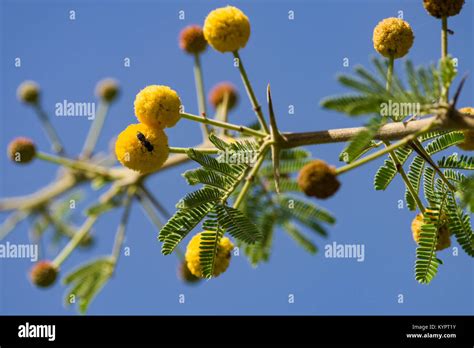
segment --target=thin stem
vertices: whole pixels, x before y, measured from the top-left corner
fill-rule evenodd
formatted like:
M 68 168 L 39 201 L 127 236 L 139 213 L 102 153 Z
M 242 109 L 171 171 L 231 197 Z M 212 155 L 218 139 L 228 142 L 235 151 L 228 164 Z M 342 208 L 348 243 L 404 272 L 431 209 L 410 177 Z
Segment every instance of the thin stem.
M 245 180 L 246 180 L 244 185 L 238 196 L 235 201 L 233 207 L 237 209 L 243 201 L 248 191 L 249 190 L 254 179 L 265 159 L 265 157 L 267 149 L 267 144 L 264 144 L 263 148 L 260 153 L 260 156 L 254 166 L 251 170 L 247 176 Z
M 386 89 L 389 93 L 390 92 L 393 78 L 394 64 L 394 58 L 392 55 L 389 59 L 389 61 L 387 73 Z
M 147 200 L 149 200 L 154 207 L 167 219 L 168 219 L 172 216 L 171 215 L 166 209 L 144 185 L 143 184 L 139 186 L 139 190 Z
M 197 152 L 199 152 L 205 154 L 216 154 L 220 151 L 218 149 L 214 148 L 196 148 L 176 147 L 169 147 L 170 154 L 171 153 L 179 153 L 184 154 L 191 149 L 193 149 Z
M 236 131 L 246 135 L 261 137 L 266 137 L 268 134 L 243 126 L 237 125 L 216 120 L 186 113 L 181 113 L 181 117 L 194 121 L 203 123 L 230 130 Z
M 137 200 L 138 199 L 143 210 L 150 220 L 154 226 L 155 226 L 159 229 L 160 229 L 164 226 L 154 209 L 152 203 L 148 199 L 142 192 L 138 192 L 136 195 Z
M 47 114 L 42 108 L 40 104 L 35 104 L 33 107 L 36 112 L 44 130 L 52 145 L 53 151 L 58 154 L 63 155 L 65 154 L 64 148 L 58 134 L 53 126 L 50 121 Z
M 61 264 L 65 261 L 76 248 L 82 240 L 89 232 L 97 220 L 99 216 L 97 214 L 92 216 L 88 217 L 84 224 L 80 228 L 69 242 L 63 249 L 56 257 L 53 262 L 53 263 L 58 269 Z
M 0 240 L 3 240 L 16 226 L 19 223 L 26 218 L 29 214 L 27 211 L 18 210 L 10 214 L 0 227 Z
M 91 126 L 82 150 L 80 157 L 84 158 L 88 158 L 92 155 L 100 135 L 103 127 L 110 104 L 108 102 L 101 100 L 99 104 L 97 114 Z
M 395 152 L 393 150 L 389 152 L 389 155 L 395 167 L 399 173 L 401 175 L 404 182 L 411 195 L 414 199 L 416 204 L 420 210 L 420 212 L 424 213 L 425 209 L 418 195 L 418 193 L 414 188 L 404 170 L 402 165 L 399 160 Z M 390 146 L 390 143 L 386 142 L 386 146 Z
M 264 118 L 263 113 L 254 92 L 245 69 L 238 51 L 233 52 L 234 56 L 238 61 L 238 66 L 240 74 L 248 95 L 253 108 L 255 112 L 261 127 L 265 133 L 269 133 L 269 130 Z
M 124 204 L 124 211 L 121 218 L 116 234 L 112 254 L 112 256 L 116 264 L 120 255 L 120 251 L 122 247 L 129 218 L 131 209 L 132 198 L 134 194 L 135 190 L 133 187 L 130 187 L 126 196 Z
M 95 165 L 88 162 L 78 160 L 74 160 L 64 157 L 57 156 L 41 152 L 37 152 L 36 157 L 42 160 L 67 167 L 76 170 L 94 174 L 106 177 L 111 177 L 111 172 L 106 168 Z
M 224 95 L 222 103 L 221 103 L 217 106 L 216 115 L 215 119 L 222 122 L 226 123 L 228 122 L 228 118 L 229 94 L 227 91 Z M 218 134 L 221 135 L 227 136 L 229 134 L 228 133 L 227 129 L 224 129 L 220 128 Z
M 402 146 L 407 144 L 415 139 L 419 136 L 431 130 L 435 122 L 431 122 L 430 124 L 412 134 L 407 136 L 401 140 L 396 143 L 390 145 L 385 148 L 371 154 L 365 157 L 337 169 L 337 175 L 342 174 L 347 172 L 369 162 L 378 158 Z
M 207 116 L 205 96 L 205 92 L 203 78 L 202 69 L 200 61 L 200 57 L 199 53 L 195 53 L 194 56 L 194 69 L 193 67 L 195 81 L 195 85 L 197 96 L 198 105 L 199 113 L 202 117 L 206 118 Z M 208 124 L 201 124 L 203 136 L 203 140 L 207 140 L 209 135 Z
M 447 17 L 442 17 L 442 21 L 441 40 L 441 56 L 442 60 L 443 60 L 447 59 L 448 53 L 448 21 Z M 445 92 L 444 98 L 444 102 L 448 102 L 449 98 L 449 89 Z

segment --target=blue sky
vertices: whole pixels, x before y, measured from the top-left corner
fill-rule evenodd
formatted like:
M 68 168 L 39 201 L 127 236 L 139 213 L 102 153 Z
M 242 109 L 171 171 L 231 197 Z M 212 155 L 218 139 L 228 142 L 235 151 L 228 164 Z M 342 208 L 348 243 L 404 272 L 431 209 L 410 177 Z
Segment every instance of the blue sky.
M 371 40 L 374 26 L 383 18 L 397 16 L 401 10 L 415 32 L 415 43 L 409 55 L 416 65 L 438 61 L 440 22 L 425 13 L 421 1 L 329 0 L 311 1 L 88 1 L 23 1 L 0 0 L 1 71 L 0 90 L 0 148 L 4 149 L 12 138 L 21 135 L 33 138 L 41 150 L 48 151 L 49 146 L 32 111 L 16 101 L 16 87 L 25 79 L 36 80 L 42 87 L 44 108 L 52 115 L 55 103 L 64 101 L 94 102 L 94 84 L 103 77 L 115 77 L 123 87 L 121 97 L 112 107 L 98 148 L 108 149 L 110 139 L 130 123 L 134 123 L 133 100 L 139 90 L 149 84 L 166 84 L 177 90 L 188 111 L 197 113 L 191 58 L 181 52 L 177 44 L 178 33 L 185 25 L 202 22 L 210 10 L 230 3 L 241 8 L 250 18 L 252 29 L 250 41 L 241 54 L 259 99 L 264 102 L 266 84 L 271 83 L 275 107 L 280 128 L 286 131 L 305 131 L 361 125 L 365 119 L 353 119 L 320 109 L 319 101 L 326 96 L 344 91 L 335 80 L 336 73 L 347 72 L 358 64 L 368 65 L 374 53 Z M 374 192 L 373 175 L 380 164 L 380 160 L 341 177 L 342 189 L 330 200 L 318 203 L 333 212 L 339 220 L 326 240 L 313 236 L 321 251 L 315 256 L 310 256 L 278 229 L 270 262 L 253 269 L 243 256 L 234 257 L 228 271 L 218 278 L 190 288 L 176 278 L 177 257 L 161 255 L 156 230 L 144 216 L 138 206 L 133 207 L 125 245 L 131 248 L 131 256 L 121 258 L 117 273 L 91 305 L 89 314 L 474 314 L 474 282 L 472 260 L 462 252 L 455 257 L 449 249 L 439 254 L 444 262 L 436 279 L 428 286 L 419 285 L 414 279 L 413 270 L 416 246 L 411 237 L 410 225 L 415 213 L 398 208 L 398 200 L 403 199 L 404 189 L 399 177 L 386 192 Z M 62 307 L 64 288 L 60 283 L 47 291 L 35 289 L 27 280 L 26 273 L 32 265 L 29 260 L 0 259 L 0 314 L 75 314 L 75 310 Z M 11 165 L 2 149 L 0 164 L 0 197 L 27 194 L 54 179 L 57 167 L 37 161 L 26 167 Z M 231 115 L 231 121 L 244 124 L 254 119 L 230 54 L 222 54 L 208 49 L 202 59 L 207 89 L 224 79 L 238 86 L 242 96 L 239 106 Z M 458 58 L 461 72 L 473 71 L 473 4 L 469 1 L 460 15 L 451 19 L 450 53 Z M 110 252 L 120 212 L 112 212 L 104 216 L 94 228 L 97 244 L 89 251 L 78 251 L 62 265 L 63 274 L 88 258 Z M 149 185 L 169 211 L 189 189 L 179 174 L 196 165 L 190 163 L 154 176 Z M 86 118 L 51 117 L 70 153 L 79 153 L 90 123 Z M 365 261 L 324 258 L 324 244 L 335 242 L 365 244 Z M 167 131 L 172 146 L 191 146 L 200 142 L 200 126 L 183 119 L 177 126 Z M 343 144 L 309 147 L 314 156 L 335 164 Z M 24 221 L 7 239 L 12 243 L 27 243 L 29 225 Z M 473 105 L 473 85 L 469 78 L 459 105 Z M 58 251 L 46 248 L 46 257 L 52 260 Z M 79 209 L 86 207 L 97 196 L 93 192 Z M 14 68 L 15 57 L 21 57 L 22 68 Z M 288 21 L 289 10 L 294 10 L 296 20 Z M 295 105 L 295 115 L 288 115 L 289 104 Z M 69 20 L 69 10 L 76 11 L 76 20 Z M 179 294 L 185 294 L 186 304 L 179 304 Z M 342 60 L 349 57 L 350 68 L 343 67 Z M 128 56 L 132 65 L 125 69 L 123 62 Z M 185 21 L 178 18 L 179 10 L 185 10 Z M 397 303 L 399 294 L 404 295 L 404 304 Z M 289 294 L 296 296 L 293 304 L 288 303 Z M 398 60 L 395 69 L 402 68 Z

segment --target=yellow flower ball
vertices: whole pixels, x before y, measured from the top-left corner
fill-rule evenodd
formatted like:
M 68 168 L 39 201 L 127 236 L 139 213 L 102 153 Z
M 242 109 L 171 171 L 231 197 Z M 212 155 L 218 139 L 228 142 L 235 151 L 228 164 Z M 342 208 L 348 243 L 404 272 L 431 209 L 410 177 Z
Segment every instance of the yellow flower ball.
M 465 0 L 423 0 L 423 4 L 428 13 L 436 18 L 440 18 L 452 16 L 459 14 L 464 4 Z
M 468 151 L 473 151 L 474 149 L 474 130 L 465 130 L 464 132 L 463 130 L 464 136 L 465 138 L 463 142 L 457 145 L 457 146 L 463 150 Z M 459 112 L 466 114 L 467 114 L 474 117 L 474 108 L 472 107 L 467 107 L 460 109 Z
M 397 18 L 387 18 L 378 23 L 374 30 L 373 37 L 373 42 L 375 50 L 383 56 L 387 58 L 393 57 L 394 58 L 400 58 L 406 55 L 413 44 L 414 40 L 414 35 L 411 26 L 404 20 Z
M 250 25 L 248 17 L 238 8 L 231 6 L 226 6 L 228 7 L 219 8 L 210 12 L 207 17 L 204 24 L 204 36 L 208 43 L 215 49 L 223 53 L 226 52 L 233 52 L 245 47 L 250 35 Z
M 166 127 L 172 127 L 180 120 L 180 115 L 181 101 L 177 92 L 167 86 L 157 85 L 151 85 L 146 87 L 137 94 L 134 104 L 135 113 L 137 118 L 140 122 L 152 127 L 162 129 Z
M 115 100 L 119 94 L 119 90 L 120 91 L 118 82 L 114 79 L 109 78 L 101 80 L 97 83 L 95 91 L 96 95 L 100 98 L 109 103 Z
M 39 100 L 40 94 L 40 88 L 38 84 L 36 82 L 32 81 L 24 81 L 24 82 L 20 84 L 17 90 L 17 96 L 20 101 L 29 104 L 37 104 Z
M 443 225 L 439 228 L 438 233 L 438 238 L 436 247 L 436 251 L 440 251 L 445 249 L 451 246 L 451 242 L 450 237 L 451 234 L 447 226 L 446 227 L 447 220 L 445 216 L 442 216 L 441 219 L 443 221 Z M 419 213 L 413 220 L 411 225 L 412 233 L 414 241 L 418 244 L 421 236 L 421 228 L 424 223 L 424 219 L 423 214 Z
M 195 276 L 201 278 L 203 277 L 201 268 L 200 257 L 200 247 L 202 232 L 195 235 L 190 241 L 187 247 L 185 258 L 189 271 Z M 217 253 L 214 267 L 214 271 L 213 276 L 216 277 L 222 273 L 226 271 L 230 263 L 231 255 L 231 251 L 233 250 L 234 246 L 231 241 L 226 237 L 222 237 L 220 241 L 217 249 Z
M 131 124 L 123 131 L 119 135 L 116 141 L 115 148 L 116 156 L 120 163 L 126 167 L 144 174 L 158 170 L 164 163 L 167 159 L 169 154 L 168 139 L 166 135 L 162 129 L 154 128 L 148 126 L 144 124 Z

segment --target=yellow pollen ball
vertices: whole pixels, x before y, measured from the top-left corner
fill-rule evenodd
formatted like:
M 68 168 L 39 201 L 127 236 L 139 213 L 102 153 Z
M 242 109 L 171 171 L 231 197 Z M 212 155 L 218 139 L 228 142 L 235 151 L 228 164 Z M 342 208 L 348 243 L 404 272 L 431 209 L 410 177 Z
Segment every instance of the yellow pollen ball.
M 121 164 L 128 168 L 144 174 L 156 171 L 162 166 L 167 159 L 169 154 L 168 139 L 163 130 L 150 127 L 144 124 L 131 124 L 123 131 L 119 135 L 116 141 L 115 147 L 115 151 L 117 158 Z
M 373 42 L 375 50 L 383 56 L 387 58 L 393 57 L 394 58 L 400 58 L 406 55 L 413 44 L 414 40 L 414 34 L 409 24 L 404 20 L 397 18 L 387 18 L 378 23 L 374 30 L 373 37 Z
M 200 253 L 200 247 L 202 232 L 195 235 L 190 241 L 187 247 L 185 258 L 189 270 L 193 275 L 197 277 L 202 278 L 203 276 L 201 268 Z M 216 277 L 222 273 L 226 271 L 230 263 L 231 255 L 231 251 L 233 250 L 234 246 L 228 237 L 223 237 L 219 242 L 216 258 L 215 260 L 213 276 Z
M 205 20 L 203 31 L 204 31 L 204 36 L 207 41 L 213 48 L 222 53 L 229 52 L 233 52 L 245 47 L 250 36 L 250 23 L 248 17 L 238 8 L 231 6 L 226 6 L 228 7 L 219 8 L 210 12 Z
M 137 94 L 134 104 L 135 114 L 139 121 L 151 127 L 162 129 L 166 127 L 172 127 L 180 120 L 180 115 L 181 101 L 178 94 L 174 90 L 167 86 L 157 85 L 151 85 L 146 87 Z

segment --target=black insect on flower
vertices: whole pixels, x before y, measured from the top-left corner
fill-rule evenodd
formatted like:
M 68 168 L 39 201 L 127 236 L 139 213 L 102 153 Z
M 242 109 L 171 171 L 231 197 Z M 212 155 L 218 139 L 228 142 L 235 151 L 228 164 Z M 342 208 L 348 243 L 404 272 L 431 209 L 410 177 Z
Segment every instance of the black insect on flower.
M 137 133 L 137 137 L 138 139 L 141 143 L 146 149 L 147 151 L 152 152 L 154 148 L 152 144 L 147 140 L 144 134 L 138 131 Z

